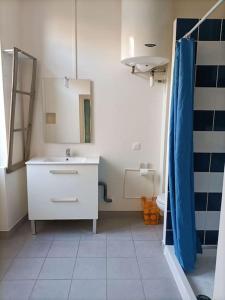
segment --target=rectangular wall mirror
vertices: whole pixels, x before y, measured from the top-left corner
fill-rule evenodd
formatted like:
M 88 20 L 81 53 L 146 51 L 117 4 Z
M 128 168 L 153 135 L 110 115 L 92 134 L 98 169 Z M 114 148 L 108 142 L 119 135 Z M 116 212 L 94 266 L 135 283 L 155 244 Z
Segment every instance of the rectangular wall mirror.
M 44 105 L 44 119 L 45 141 L 49 143 L 91 143 L 91 84 L 90 80 L 78 80 L 66 78 L 44 78 L 42 81 Z

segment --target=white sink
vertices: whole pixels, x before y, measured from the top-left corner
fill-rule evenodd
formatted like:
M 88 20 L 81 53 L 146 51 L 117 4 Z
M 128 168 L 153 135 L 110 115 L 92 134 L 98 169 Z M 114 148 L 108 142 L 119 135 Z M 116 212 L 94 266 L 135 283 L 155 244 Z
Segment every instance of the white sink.
M 63 163 L 61 162 L 72 163 L 86 163 L 84 162 L 88 159 L 85 157 L 48 157 L 43 160 L 47 163 L 50 162 L 58 162 Z
M 45 165 L 52 164 L 99 164 L 99 157 L 35 157 L 37 158 L 33 158 L 25 163 L 28 165 L 33 164 L 47 164 Z

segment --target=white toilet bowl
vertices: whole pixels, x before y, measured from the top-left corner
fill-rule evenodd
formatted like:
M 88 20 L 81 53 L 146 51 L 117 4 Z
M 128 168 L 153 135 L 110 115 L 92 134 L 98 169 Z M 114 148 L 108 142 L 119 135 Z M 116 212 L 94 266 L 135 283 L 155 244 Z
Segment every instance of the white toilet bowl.
M 157 196 L 156 203 L 159 209 L 163 212 L 164 212 L 165 208 L 165 193 L 163 193 Z

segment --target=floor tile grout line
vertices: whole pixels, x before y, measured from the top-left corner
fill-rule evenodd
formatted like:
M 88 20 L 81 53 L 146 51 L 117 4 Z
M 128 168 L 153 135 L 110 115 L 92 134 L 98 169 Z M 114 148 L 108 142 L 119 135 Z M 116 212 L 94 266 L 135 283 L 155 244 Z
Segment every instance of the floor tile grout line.
M 33 292 L 39 278 L 41 272 L 43 268 L 44 264 L 46 260 L 52 244 L 53 242 L 52 240 L 49 247 L 49 248 L 46 254 L 46 257 L 44 259 L 39 272 L 38 273 L 37 278 L 36 278 L 30 294 L 28 299 L 30 300 L 32 296 Z
M 4 278 L 7 272 L 8 272 L 12 265 L 15 259 L 16 258 L 3 258 L 6 259 L 11 259 L 11 263 L 10 261 L 9 265 L 6 270 L 3 274 L 1 280 L 0 278 L 0 282 L 3 281 L 5 281 Z
M 27 242 L 27 239 L 25 238 L 22 244 L 15 257 L 15 259 L 20 257 L 18 257 L 19 254 L 22 250 Z
M 68 294 L 67 300 L 69 300 L 70 295 L 73 281 L 74 275 L 75 270 L 77 262 L 78 254 L 80 246 L 81 239 L 81 235 L 80 234 L 80 238 L 78 242 L 77 252 L 75 258 L 75 262 L 73 268 L 72 276 L 69 289 Z
M 20 257 L 19 254 L 21 253 L 22 249 L 21 247 L 21 251 L 19 251 L 16 257 L 17 259 L 32 258 L 30 259 L 35 258 L 44 258 L 47 256 L 24 256 Z M 48 254 L 52 244 L 52 241 L 48 240 L 49 241 L 37 240 L 37 242 L 49 242 L 49 249 L 47 250 L 47 254 Z
M 72 258 L 76 259 L 77 254 L 72 256 L 49 256 L 49 252 L 50 252 L 49 250 L 47 258 Z M 74 241 L 71 240 L 68 242 L 73 243 L 74 243 L 74 246 L 76 243 L 77 249 L 79 248 L 79 242 L 78 240 L 74 240 Z M 67 242 L 69 241 L 61 240 L 55 240 L 57 241 L 53 241 L 51 246 L 50 249 L 50 251 L 52 247 L 54 243 L 55 242 L 60 242 L 58 241 L 63 242 Z M 78 249 L 77 251 L 78 253 Z
M 24 242 L 23 240 L 21 247 L 19 247 L 19 249 L 16 255 L 10 258 L 4 258 L 7 259 L 11 259 L 11 261 L 7 269 L 4 273 L 4 274 L 1 279 L 0 282 L 3 281 L 7 273 L 11 267 L 15 260 L 15 259 L 19 258 L 17 257 L 19 253 L 22 249 L 24 246 L 26 242 L 26 238 L 24 238 Z
M 135 242 L 133 239 L 133 235 L 132 234 L 132 238 L 135 251 L 136 257 L 136 259 L 138 266 L 140 276 L 140 280 L 142 288 L 143 294 L 145 299 L 147 299 L 145 293 L 143 284 L 141 271 L 139 263 L 136 249 Z

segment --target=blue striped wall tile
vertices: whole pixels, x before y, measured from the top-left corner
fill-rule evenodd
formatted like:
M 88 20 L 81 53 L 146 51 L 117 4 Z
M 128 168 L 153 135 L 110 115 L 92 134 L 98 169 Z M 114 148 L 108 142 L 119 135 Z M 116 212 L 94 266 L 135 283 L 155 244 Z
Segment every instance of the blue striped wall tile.
M 224 172 L 225 157 L 225 153 L 212 153 L 211 157 L 211 161 L 210 172 Z
M 209 211 L 205 212 L 204 213 L 206 217 L 205 220 L 204 228 L 207 232 L 207 230 L 214 231 L 219 230 L 220 215 L 220 211 L 211 211 L 207 210 Z
M 177 40 L 178 40 L 184 36 L 189 30 L 193 28 L 193 27 L 198 21 L 198 19 L 190 19 L 192 18 L 182 19 L 178 18 L 177 21 L 176 39 Z M 198 39 L 198 29 L 191 34 L 191 37 L 196 40 Z
M 206 211 L 195 211 L 195 217 L 196 229 L 199 230 L 205 230 L 206 228 L 205 229 L 206 218 L 207 214 L 206 216 Z
M 174 244 L 173 239 L 173 231 L 171 230 L 167 230 L 166 233 L 166 245 L 173 245 Z
M 207 205 L 207 193 L 195 193 L 195 211 L 206 211 Z
M 170 194 L 168 190 L 167 201 L 167 211 L 170 211 L 171 210 L 170 201 Z
M 225 131 L 225 111 L 216 111 L 215 113 L 214 128 L 215 131 Z
M 172 224 L 171 213 L 169 212 L 168 211 L 166 220 L 167 222 L 166 227 L 168 230 L 172 230 Z
M 198 41 L 197 44 L 197 57 L 196 64 L 199 65 L 214 65 L 218 66 L 221 65 L 225 65 L 225 42 L 217 41 Z
M 221 28 L 221 19 L 207 19 L 200 25 L 199 30 L 199 41 L 218 41 L 220 40 Z
M 195 93 L 194 106 L 195 110 L 216 110 L 222 111 L 220 110 L 225 110 L 225 88 L 203 88 L 199 87 L 201 88 L 195 88 Z M 224 54 L 225 56 L 225 51 Z
M 222 88 L 224 88 L 225 86 L 225 66 L 221 66 L 221 64 L 218 68 L 218 76 L 217 87 Z
M 195 41 L 194 46 L 194 62 L 195 66 L 197 62 L 197 57 L 198 45 L 197 41 Z
M 211 193 L 218 193 L 222 192 L 223 180 L 223 173 L 221 172 L 195 172 L 194 175 L 195 192 L 204 193 L 204 192 Z
M 199 65 L 197 66 L 196 77 L 196 82 L 195 86 L 198 87 L 216 87 L 217 83 L 217 66 L 213 65 Z
M 213 123 L 214 111 L 194 111 L 194 123 L 193 128 L 194 126 L 194 131 L 211 131 L 213 128 Z
M 205 172 L 209 171 L 210 159 L 210 153 L 194 153 L 194 171 L 197 172 Z
M 221 209 L 222 193 L 209 193 L 208 196 L 208 203 L 207 210 L 210 211 L 220 211 Z
M 222 23 L 222 28 L 221 37 L 221 41 L 225 41 L 225 21 L 223 18 Z
M 216 245 L 218 242 L 218 230 L 207 230 L 205 234 L 205 244 L 208 245 Z
M 197 236 L 199 239 L 201 244 L 204 244 L 204 238 L 205 234 L 204 230 L 197 230 Z
M 194 144 L 194 151 L 197 152 L 216 153 L 225 153 L 225 132 L 223 131 L 195 131 L 193 132 Z

